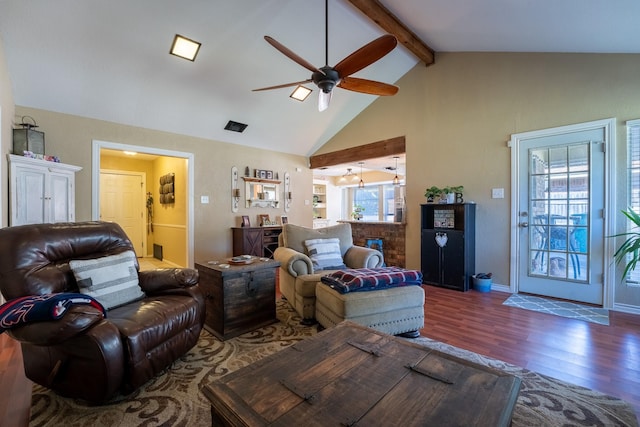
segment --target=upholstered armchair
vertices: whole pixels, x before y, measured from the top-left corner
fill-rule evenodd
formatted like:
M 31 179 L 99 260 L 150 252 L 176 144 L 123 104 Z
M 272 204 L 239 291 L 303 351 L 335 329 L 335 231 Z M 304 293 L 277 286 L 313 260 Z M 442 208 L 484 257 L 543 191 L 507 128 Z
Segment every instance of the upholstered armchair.
M 58 319 L 9 324 L 6 332 L 21 343 L 26 376 L 33 381 L 49 388 L 64 396 L 83 399 L 92 403 L 103 403 L 119 393 L 128 394 L 158 374 L 197 343 L 205 318 L 204 298 L 198 286 L 198 272 L 192 269 L 165 269 L 141 272 L 131 243 L 119 224 L 103 222 L 27 225 L 0 229 L 0 290 L 8 303 L 23 297 L 55 295 L 74 295 L 89 296 L 101 303 L 95 305 L 71 304 Z
M 302 318 L 304 323 L 315 324 L 315 291 L 316 285 L 320 280 L 321 276 L 342 268 L 374 268 L 381 267 L 384 262 L 383 255 L 380 251 L 354 245 L 350 223 L 343 223 L 338 225 L 317 229 L 312 229 L 291 224 L 283 224 L 283 230 L 279 237 L 279 246 L 274 253 L 274 259 L 280 262 L 279 288 L 282 294 L 295 309 Z

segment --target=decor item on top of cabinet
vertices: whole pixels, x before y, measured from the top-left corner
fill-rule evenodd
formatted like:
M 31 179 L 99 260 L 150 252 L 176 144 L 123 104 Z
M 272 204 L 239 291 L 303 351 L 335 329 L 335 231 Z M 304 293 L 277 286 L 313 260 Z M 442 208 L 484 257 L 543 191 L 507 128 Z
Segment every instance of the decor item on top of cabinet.
M 169 204 L 175 202 L 175 195 L 174 191 L 175 177 L 175 173 L 169 173 L 160 177 L 160 187 L 159 191 L 160 195 L 160 204 Z
M 271 225 L 270 218 L 269 214 L 260 214 L 258 215 L 260 226 L 266 226 Z
M 19 125 L 23 128 L 13 129 L 13 154 L 19 155 L 23 155 L 27 152 L 44 156 L 45 150 L 45 142 L 44 133 L 39 131 L 33 130 L 38 127 L 35 120 L 29 116 L 22 116 L 22 121 Z M 29 118 L 33 123 L 28 122 Z
M 462 186 L 447 186 L 443 188 L 433 186 L 426 189 L 424 194 L 427 200 L 427 203 L 446 203 L 450 204 L 457 203 L 463 203 L 462 193 L 465 188 Z

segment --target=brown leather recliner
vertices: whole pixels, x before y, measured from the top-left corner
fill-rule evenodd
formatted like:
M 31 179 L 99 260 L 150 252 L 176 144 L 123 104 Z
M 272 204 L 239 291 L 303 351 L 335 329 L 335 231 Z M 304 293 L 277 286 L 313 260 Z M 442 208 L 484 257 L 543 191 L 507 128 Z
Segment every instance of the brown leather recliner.
M 9 330 L 9 335 L 21 342 L 26 376 L 33 381 L 49 388 L 64 396 L 83 399 L 93 403 L 105 402 L 117 393 L 128 394 L 158 374 L 197 343 L 205 318 L 205 304 L 203 295 L 198 286 L 198 272 L 192 269 L 164 269 L 151 271 L 138 271 L 139 285 L 146 294 L 144 298 L 107 311 L 106 319 L 101 311 L 89 305 L 72 305 L 61 319 L 29 323 Z M 120 226 L 114 223 L 100 222 L 82 222 L 17 226 L 0 229 L 0 289 L 6 300 L 24 296 L 55 293 L 80 292 L 68 261 L 93 259 L 133 250 L 133 246 Z M 140 270 L 136 259 L 135 268 Z

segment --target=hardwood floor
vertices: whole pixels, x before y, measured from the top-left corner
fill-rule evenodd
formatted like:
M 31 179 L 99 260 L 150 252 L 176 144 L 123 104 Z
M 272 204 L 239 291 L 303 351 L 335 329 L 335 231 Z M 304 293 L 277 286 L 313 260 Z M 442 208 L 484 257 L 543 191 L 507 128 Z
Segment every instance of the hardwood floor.
M 0 400 L 0 426 L 27 426 L 29 422 L 29 410 L 31 403 L 31 395 L 32 385 L 31 381 L 27 380 L 24 374 L 23 360 L 19 343 L 4 333 L 0 335 L 0 390 L 3 390 Z
M 425 328 L 420 332 L 424 336 L 526 368 L 556 378 L 621 398 L 632 404 L 637 416 L 640 420 L 640 316 L 610 311 L 610 327 L 502 305 L 510 294 L 494 291 L 486 293 L 471 291 L 464 293 L 426 285 Z
M 472 291 L 464 293 L 431 286 L 425 286 L 427 296 L 425 306 L 425 328 L 420 332 L 425 336 L 517 365 L 560 379 L 621 398 L 632 404 L 640 419 L 640 316 L 615 312 L 610 313 L 610 326 L 604 326 L 501 305 L 510 294 L 492 291 L 487 293 Z M 0 425 L 21 426 L 28 425 L 31 388 L 30 382 L 24 378 L 21 355 L 19 345 L 5 334 L 0 334 L 0 388 L 3 392 L 0 398 Z

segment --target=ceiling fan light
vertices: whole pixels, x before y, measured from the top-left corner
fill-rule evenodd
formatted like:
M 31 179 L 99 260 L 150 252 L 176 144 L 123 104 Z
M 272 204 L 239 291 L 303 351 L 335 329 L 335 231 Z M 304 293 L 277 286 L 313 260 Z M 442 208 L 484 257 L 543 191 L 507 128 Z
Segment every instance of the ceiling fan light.
M 201 46 L 201 43 L 195 41 L 187 38 L 180 35 L 176 34 L 173 41 L 170 51 L 170 54 L 186 59 L 193 62 L 197 55 Z
M 312 91 L 312 90 L 304 86 L 300 85 L 299 84 L 291 94 L 290 97 L 294 99 L 302 102 L 303 101 L 309 96 Z
M 327 109 L 329 105 L 331 98 L 332 92 L 327 93 L 323 91 L 319 91 L 318 106 L 318 110 L 321 112 Z

